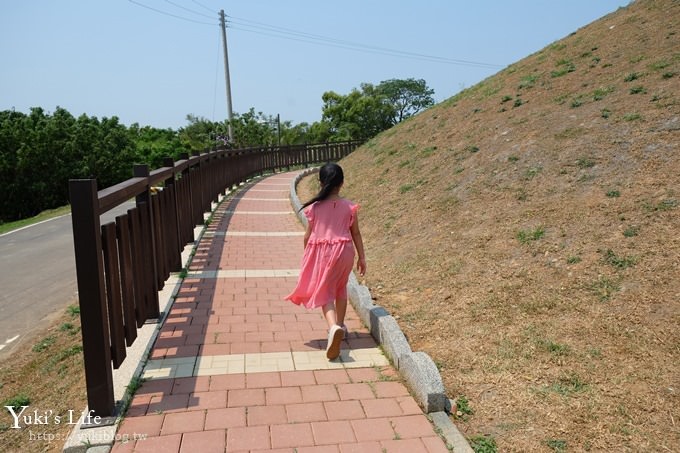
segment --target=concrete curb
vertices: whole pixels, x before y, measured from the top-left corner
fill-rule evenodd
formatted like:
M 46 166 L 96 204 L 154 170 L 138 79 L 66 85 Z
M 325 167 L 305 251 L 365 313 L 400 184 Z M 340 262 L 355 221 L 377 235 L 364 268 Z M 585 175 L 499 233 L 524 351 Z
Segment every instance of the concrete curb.
M 140 377 L 147 362 L 149 353 L 158 335 L 183 280 L 178 274 L 172 274 L 165 284 L 163 290 L 159 292 L 159 302 L 161 314 L 161 318 L 157 324 L 146 324 L 139 329 L 136 341 L 126 350 L 127 355 L 126 359 L 117 370 L 113 370 L 114 392 L 114 397 L 119 407 L 125 407 L 132 396 L 128 390 L 129 384 Z M 80 422 L 71 431 L 62 449 L 63 453 L 105 453 L 111 450 L 115 440 L 118 426 L 124 414 L 119 414 L 115 424 L 108 426 L 87 428 L 83 429 Z M 194 229 L 195 241 L 186 245 L 181 255 L 183 267 L 187 267 L 193 257 L 194 252 L 201 240 L 206 229 L 206 224 L 201 224 Z M 256 178 L 252 178 L 235 189 L 227 191 L 213 206 L 210 213 L 204 213 L 204 219 L 208 219 L 225 198 L 244 185 Z M 87 407 L 81 415 L 80 421 L 88 413 Z
M 428 415 L 454 452 L 474 452 L 467 441 L 452 422 L 447 413 L 452 408 L 446 395 L 441 376 L 433 360 L 425 352 L 413 352 L 406 338 L 395 319 L 382 307 L 374 304 L 369 289 L 359 283 L 354 273 L 351 273 L 348 285 L 348 297 L 359 317 L 368 328 L 374 338 L 382 347 L 385 353 L 403 377 L 417 402 Z M 319 167 L 305 170 L 298 175 L 291 184 L 290 193 L 291 203 L 301 223 L 306 227 L 308 221 L 300 209 L 302 204 L 297 194 L 297 184 L 305 177 L 319 171 Z

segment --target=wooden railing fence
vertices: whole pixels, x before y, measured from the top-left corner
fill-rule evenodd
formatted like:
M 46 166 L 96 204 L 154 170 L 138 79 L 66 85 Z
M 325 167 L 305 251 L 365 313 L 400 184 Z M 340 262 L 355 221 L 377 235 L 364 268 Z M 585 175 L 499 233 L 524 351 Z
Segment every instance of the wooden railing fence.
M 126 358 L 126 350 L 137 338 L 137 329 L 147 322 L 160 319 L 158 292 L 171 273 L 182 270 L 181 253 L 187 243 L 194 241 L 194 226 L 204 223 L 204 213 L 210 211 L 212 202 L 228 189 L 253 176 L 286 167 L 338 160 L 349 154 L 359 145 L 358 141 L 309 145 L 231 150 L 223 149 L 189 156 L 184 154 L 178 162 L 167 157 L 163 167 L 150 172 L 146 165 L 134 166 L 134 177 L 117 185 L 98 191 L 96 179 L 76 179 L 69 182 L 76 269 L 81 321 L 88 405 L 92 415 L 111 418 L 116 412 L 113 385 L 112 368 L 117 369 Z M 110 223 L 100 226 L 100 215 L 133 198 L 137 205 Z M 151 190 L 161 184 L 162 190 Z

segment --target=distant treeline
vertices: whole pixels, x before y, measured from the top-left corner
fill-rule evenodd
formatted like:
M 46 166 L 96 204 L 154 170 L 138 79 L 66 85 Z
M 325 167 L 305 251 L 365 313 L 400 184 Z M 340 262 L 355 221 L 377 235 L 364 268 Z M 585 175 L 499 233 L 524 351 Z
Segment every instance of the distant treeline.
M 323 96 L 322 120 L 318 122 L 294 124 L 250 109 L 247 113 L 235 115 L 231 122 L 233 137 L 227 144 L 228 123 L 211 121 L 191 115 L 187 116 L 188 125 L 176 131 L 132 124 L 128 127 L 120 123 L 117 117 L 99 119 L 85 115 L 76 118 L 60 106 L 51 114 L 36 106 L 27 113 L 10 110 L 0 111 L 0 185 L 4 190 L 0 203 L 0 223 L 31 217 L 44 210 L 68 204 L 68 179 L 97 178 L 99 190 L 131 178 L 134 164 L 148 164 L 151 169 L 160 168 L 166 156 L 178 160 L 181 153 L 207 150 L 226 145 L 237 148 L 350 140 L 366 140 L 420 110 L 433 104 L 432 93 L 423 80 L 387 80 L 378 85 L 362 84 L 360 90 L 354 89 L 348 96 L 326 91 Z

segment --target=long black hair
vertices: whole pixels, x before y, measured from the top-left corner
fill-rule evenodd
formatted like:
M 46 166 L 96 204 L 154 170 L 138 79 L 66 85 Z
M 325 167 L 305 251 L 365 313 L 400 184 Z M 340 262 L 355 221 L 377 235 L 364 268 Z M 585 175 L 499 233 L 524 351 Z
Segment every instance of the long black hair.
M 344 176 L 342 168 L 337 163 L 327 163 L 320 168 L 319 175 L 319 179 L 321 186 L 321 188 L 317 195 L 302 205 L 301 210 L 315 202 L 324 200 L 329 197 L 333 190 L 341 186 L 344 181 Z

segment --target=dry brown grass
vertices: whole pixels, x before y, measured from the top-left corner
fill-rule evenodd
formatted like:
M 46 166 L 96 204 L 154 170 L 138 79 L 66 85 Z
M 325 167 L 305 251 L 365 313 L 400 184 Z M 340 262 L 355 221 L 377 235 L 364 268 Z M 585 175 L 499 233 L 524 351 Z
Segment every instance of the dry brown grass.
M 493 435 L 501 451 L 676 451 L 680 442 L 680 276 L 680 142 L 680 2 L 672 0 L 640 0 L 531 55 L 481 83 L 374 138 L 342 162 L 346 175 L 345 196 L 360 203 L 362 228 L 368 256 L 367 282 L 377 302 L 395 315 L 414 349 L 427 352 L 439 366 L 450 397 L 465 395 L 474 414 L 455 421 L 468 436 Z
M 50 327 L 42 331 L 36 339 L 23 345 L 0 365 L 0 398 L 2 413 L 0 420 L 0 452 L 32 452 L 61 451 L 65 441 L 73 426 L 68 424 L 70 410 L 74 422 L 86 406 L 86 398 L 79 314 L 65 313 Z M 26 404 L 30 406 L 23 415 L 33 415 L 35 409 L 46 424 L 21 425 L 21 429 L 10 428 L 13 420 L 4 405 L 15 404 Z M 60 416 L 60 423 L 55 423 L 55 416 Z M 45 417 L 47 413 L 50 417 L 47 421 Z

